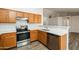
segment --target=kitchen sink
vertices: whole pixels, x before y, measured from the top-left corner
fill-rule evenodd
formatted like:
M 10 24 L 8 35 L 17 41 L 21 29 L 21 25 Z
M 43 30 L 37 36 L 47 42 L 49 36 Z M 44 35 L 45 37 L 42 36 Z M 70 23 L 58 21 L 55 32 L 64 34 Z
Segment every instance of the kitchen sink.
M 49 29 L 41 29 L 44 31 L 49 31 Z

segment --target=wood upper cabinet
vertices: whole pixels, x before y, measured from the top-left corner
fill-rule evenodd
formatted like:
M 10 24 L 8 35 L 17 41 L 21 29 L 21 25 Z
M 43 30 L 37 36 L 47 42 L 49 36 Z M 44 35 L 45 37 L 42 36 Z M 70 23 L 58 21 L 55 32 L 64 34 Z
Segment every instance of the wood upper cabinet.
M 25 11 L 24 16 L 25 18 L 29 18 L 29 13 L 26 13 Z
M 41 23 L 42 18 L 41 15 L 38 15 L 38 23 Z
M 13 23 L 14 22 L 15 24 L 16 20 L 16 12 L 11 10 L 9 10 L 9 18 L 8 22 L 12 22 Z
M 34 23 L 34 14 L 30 13 L 29 14 L 29 23 Z
M 39 32 L 38 36 L 38 40 L 45 45 L 47 45 L 47 32 L 39 31 L 38 34 Z
M 41 15 L 36 15 L 38 14 L 34 15 L 34 22 L 37 23 L 41 23 Z
M 23 19 L 24 15 L 24 12 L 22 12 L 16 11 L 16 16 L 18 17 L 22 17 Z
M 31 42 L 37 40 L 38 38 L 38 30 L 31 30 L 30 33 L 30 40 Z
M 41 23 L 41 15 L 29 13 L 29 23 Z
M 0 40 L 0 49 L 7 49 L 12 47 L 16 47 L 16 33 L 14 31 L 13 33 L 9 33 L 3 34 L 0 36 L 1 37 Z
M 9 11 L 6 9 L 1 9 L 0 7 L 0 23 L 4 23 L 8 22 L 9 15 L 8 17 L 9 14 Z
M 37 23 L 38 23 L 38 15 L 35 14 L 34 17 L 34 22 Z
M 5 9 L 0 9 L 0 23 L 15 23 L 16 21 L 16 12 L 11 10 Z

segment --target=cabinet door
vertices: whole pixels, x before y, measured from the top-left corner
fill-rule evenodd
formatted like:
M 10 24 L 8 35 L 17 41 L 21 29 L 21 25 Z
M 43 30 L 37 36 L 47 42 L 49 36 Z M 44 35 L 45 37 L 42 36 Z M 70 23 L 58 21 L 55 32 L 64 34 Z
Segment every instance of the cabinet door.
M 54 35 L 48 34 L 47 47 L 50 49 L 55 50 L 59 50 L 60 46 L 59 45 L 59 37 Z
M 9 18 L 8 22 L 15 23 L 16 21 L 16 12 L 15 11 L 11 11 L 10 9 L 9 14 Z
M 17 10 L 16 15 L 18 17 L 22 17 L 23 18 L 24 17 L 24 13 L 22 12 L 18 12 Z
M 47 45 L 47 33 L 42 31 L 39 31 L 39 41 L 43 43 L 45 45 Z
M 34 23 L 34 14 L 29 13 L 29 23 Z
M 27 18 L 29 18 L 29 13 L 24 13 L 24 17 Z
M 3 42 L 1 38 L 1 34 L 0 37 L 0 49 L 4 48 L 3 47 Z
M 41 20 L 41 15 L 38 15 L 38 23 L 42 23 L 41 22 L 42 18 Z
M 37 40 L 38 38 L 38 31 L 36 30 L 31 30 L 30 33 L 30 40 L 31 42 Z
M 41 16 L 36 14 L 35 16 L 34 14 L 34 22 L 37 23 L 41 23 Z
M 10 47 L 15 47 L 16 45 L 16 33 L 5 33 L 7 34 L 2 34 L 1 37 L 1 47 L 3 47 L 3 49 L 12 48 Z
M 0 9 L 0 23 L 4 23 L 8 22 L 8 17 L 9 19 L 8 15 L 8 13 L 9 11 L 4 9 Z
M 34 23 L 38 23 L 38 15 L 35 14 L 34 17 Z
M 9 38 L 5 38 L 3 41 L 3 47 L 6 48 L 15 47 L 16 45 L 16 37 L 7 37 Z

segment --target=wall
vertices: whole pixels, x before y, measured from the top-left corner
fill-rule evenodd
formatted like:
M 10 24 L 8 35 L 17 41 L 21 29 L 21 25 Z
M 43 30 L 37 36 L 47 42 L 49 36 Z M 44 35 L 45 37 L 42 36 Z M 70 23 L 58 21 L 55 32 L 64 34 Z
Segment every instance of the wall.
M 56 13 L 47 9 L 43 9 L 43 15 L 44 19 L 43 17 L 44 22 L 43 20 L 43 25 L 57 25 L 58 20 L 56 19 L 58 18 L 53 15 Z M 48 17 L 51 16 L 51 18 Z
M 71 25 L 70 29 L 70 32 L 78 32 L 79 34 L 79 15 L 77 16 L 72 16 L 70 22 L 70 27 Z
M 78 34 L 79 30 L 79 15 L 77 16 L 67 16 L 59 17 L 58 21 L 58 25 L 63 26 L 70 26 L 70 32 L 77 32 Z M 66 18 L 69 17 L 69 19 Z
M 12 32 L 16 32 L 16 24 L 14 23 L 10 24 L 6 23 L 1 23 L 0 26 L 0 34 L 5 33 Z

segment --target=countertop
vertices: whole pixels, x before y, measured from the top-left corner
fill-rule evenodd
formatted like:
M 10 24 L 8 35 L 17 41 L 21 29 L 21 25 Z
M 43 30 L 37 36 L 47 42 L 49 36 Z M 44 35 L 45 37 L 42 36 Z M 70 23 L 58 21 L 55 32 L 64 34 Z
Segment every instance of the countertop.
M 56 27 L 48 27 L 48 30 L 42 30 L 45 28 L 34 28 L 29 30 L 38 30 L 42 31 L 53 34 L 60 36 L 65 35 L 63 34 L 68 34 L 69 30 L 69 27 L 64 26 L 66 27 L 63 26 L 63 27 L 54 26 Z
M 28 30 L 39 30 L 53 34 L 61 36 L 68 33 L 69 31 L 69 27 L 65 26 L 48 26 L 48 31 L 46 31 L 41 29 L 45 29 L 45 26 L 39 26 L 35 28 L 31 28 Z M 4 30 L 0 30 L 0 34 L 8 33 L 15 32 L 16 32 L 16 28 L 14 29 L 10 29 L 6 30 L 6 28 L 4 32 Z

